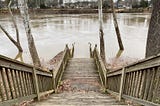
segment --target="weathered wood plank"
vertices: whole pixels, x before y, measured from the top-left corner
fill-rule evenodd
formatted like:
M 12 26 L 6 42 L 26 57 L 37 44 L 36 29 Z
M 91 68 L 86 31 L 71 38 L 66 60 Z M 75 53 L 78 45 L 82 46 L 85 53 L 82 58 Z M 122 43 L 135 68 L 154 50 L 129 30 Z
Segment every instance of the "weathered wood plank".
M 141 99 L 133 97 L 126 95 L 122 95 L 122 96 L 124 99 L 134 101 L 132 102 L 136 103 L 146 106 L 158 106 L 160 105 L 152 102 L 151 102 Z
M 135 79 L 136 75 L 134 71 L 133 74 L 132 82 L 131 91 L 130 95 L 133 96 L 133 92 L 135 88 Z
M 128 95 L 131 95 L 132 86 L 133 78 L 133 73 L 129 73 L 131 74 L 129 87 Z
M 29 87 L 28 89 L 29 86 L 27 78 L 27 73 L 26 72 L 22 73 L 24 74 L 24 79 L 26 87 L 27 97 L 29 94 Z
M 52 77 L 52 74 L 49 72 L 45 71 L 41 71 L 37 70 L 37 75 L 47 76 L 48 77 Z
M 40 83 L 42 83 L 42 79 L 40 77 L 42 76 L 38 75 L 37 76 L 37 82 L 38 80 L 37 84 L 38 82 L 39 91 L 42 92 L 43 90 L 42 84 Z
M 119 101 L 121 101 L 122 97 L 124 84 L 125 78 L 126 77 L 125 74 L 125 68 L 123 68 L 122 71 L 121 81 L 120 86 L 119 97 Z
M 28 89 L 28 95 L 31 95 L 32 93 L 30 81 L 29 77 L 29 73 L 26 73 L 26 77 Z
M 3 102 L 6 98 L 5 97 L 5 91 L 3 82 L 2 77 L 2 72 L 1 74 L 2 71 L 0 71 L 0 96 Z M 0 70 L 2 70 L 2 68 L 0 68 Z
M 40 97 L 45 95 L 50 94 L 54 92 L 54 90 L 49 90 L 44 92 L 43 92 L 39 94 L 40 96 Z
M 102 86 L 104 87 L 108 86 L 106 85 L 107 75 L 106 76 L 107 71 L 106 68 L 99 53 L 96 45 L 92 54 L 93 54 L 94 61 L 95 59 L 96 66 L 98 70 L 101 82 Z
M 130 82 L 131 80 L 130 79 L 131 77 L 131 73 L 126 73 L 127 76 L 128 74 L 128 80 L 127 78 L 128 81 L 126 89 L 125 87 L 126 91 L 127 96 L 129 93 Z
M 35 93 L 34 85 L 33 80 L 33 74 L 28 73 L 29 80 L 30 86 L 31 94 Z
M 5 73 L 6 69 L 4 68 L 2 68 L 2 78 L 4 87 L 7 100 L 11 99 L 9 97 L 9 93 L 8 89 L 6 76 L 6 71 Z
M 35 94 L 31 94 L 33 95 L 21 97 L 14 99 L 6 101 L 1 102 L 0 105 L 1 106 L 6 106 L 19 105 L 20 102 L 21 104 L 21 102 L 33 99 L 38 95 Z
M 133 92 L 133 97 L 137 96 L 136 95 L 136 91 L 138 88 L 137 87 L 138 83 L 139 71 L 135 72 L 135 79 Z
M 139 98 L 140 86 L 141 86 L 142 78 L 142 71 L 140 70 L 138 74 L 138 79 L 137 84 L 138 82 L 136 92 L 135 93 L 135 97 Z
M 137 103 L 145 106 L 159 106 L 159 104 L 158 104 L 144 100 L 137 98 L 126 95 L 123 94 L 122 97 L 123 98 L 127 100 L 129 100 L 133 102 L 133 103 Z M 112 90 L 107 89 L 106 91 L 111 94 L 115 96 L 116 97 L 120 96 L 119 95 L 119 93 L 111 91 Z
M 15 98 L 19 97 L 18 96 L 17 86 L 18 86 L 16 83 L 15 77 L 14 70 L 11 70 L 11 75 L 13 83 L 13 85 L 15 93 Z
M 10 79 L 11 75 L 10 77 L 10 69 L 7 69 L 6 74 L 8 84 L 10 96 L 11 99 L 15 98 L 14 93 L 13 87 L 12 84 L 13 84 Z
M 146 84 L 144 92 L 144 96 L 143 99 L 147 100 L 149 90 L 150 86 L 151 78 L 151 73 L 149 68 L 147 71 L 146 80 Z
M 24 95 L 25 96 L 27 96 L 27 92 L 26 88 L 27 88 L 24 76 L 24 72 L 22 70 L 21 74 L 23 87 Z
M 148 96 L 147 100 L 150 101 L 152 100 L 153 92 L 154 81 L 155 79 L 156 69 L 154 68 L 153 67 L 151 79 L 150 86 L 148 94 Z
M 155 85 L 154 86 L 153 95 L 152 102 L 156 102 L 156 104 L 159 100 L 160 102 L 159 93 L 158 95 L 158 90 L 160 86 L 160 67 L 158 67 L 156 71 L 156 74 L 154 82 Z
M 16 81 L 18 90 L 18 94 L 19 96 L 17 97 L 21 97 L 22 95 L 21 87 L 20 83 L 20 79 L 19 74 L 17 70 L 15 70 Z
M 22 80 L 22 76 L 20 71 L 18 71 L 19 79 L 20 85 L 20 89 L 23 97 L 24 96 L 25 96 L 24 88 Z
M 139 96 L 142 100 L 144 96 L 144 92 L 146 83 L 146 72 L 147 71 L 143 70 L 142 77 L 142 81 L 139 95 L 141 96 Z
M 40 99 L 39 91 L 39 87 L 37 77 L 36 70 L 37 69 L 33 68 L 33 75 L 34 87 L 36 91 L 37 97 L 38 102 Z

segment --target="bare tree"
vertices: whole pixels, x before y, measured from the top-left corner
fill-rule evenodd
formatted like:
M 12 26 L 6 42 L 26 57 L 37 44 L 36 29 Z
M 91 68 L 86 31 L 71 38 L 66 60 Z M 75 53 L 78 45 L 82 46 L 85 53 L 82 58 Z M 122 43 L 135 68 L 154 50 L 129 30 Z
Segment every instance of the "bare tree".
M 12 19 L 12 21 L 14 25 L 16 32 L 16 34 L 17 40 L 14 40 L 8 32 L 0 25 L 0 28 L 6 35 L 10 40 L 17 48 L 19 52 L 18 53 L 15 58 L 15 59 L 19 59 L 20 57 L 20 59 L 23 63 L 23 57 L 22 56 L 23 50 L 20 43 L 19 37 L 19 33 L 17 25 L 15 19 L 13 15 L 10 7 L 12 2 L 11 0 L 8 5 L 8 9 Z
M 103 25 L 103 18 L 102 5 L 103 4 L 102 0 L 98 0 L 98 5 L 99 19 L 99 29 L 100 43 L 100 54 L 102 59 L 105 64 L 106 64 L 106 60 L 105 51 L 105 47 L 104 38 Z
M 124 47 L 122 42 L 119 28 L 117 20 L 115 11 L 114 4 L 113 0 L 111 0 L 111 5 L 113 14 L 114 24 L 114 25 L 116 32 L 117 37 L 120 50 L 124 50 Z
M 35 46 L 34 39 L 31 32 L 31 29 L 29 21 L 29 15 L 28 11 L 27 0 L 18 0 L 19 7 L 21 15 L 23 19 L 23 21 L 25 28 L 26 34 L 27 36 L 29 49 L 32 59 L 34 65 L 40 67 L 41 66 L 39 57 Z

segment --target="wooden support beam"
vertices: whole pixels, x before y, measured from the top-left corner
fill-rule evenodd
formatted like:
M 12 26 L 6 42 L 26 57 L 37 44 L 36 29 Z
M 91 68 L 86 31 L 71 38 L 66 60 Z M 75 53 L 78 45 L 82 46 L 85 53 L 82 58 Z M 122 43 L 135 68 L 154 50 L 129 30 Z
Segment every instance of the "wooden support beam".
M 121 101 L 122 97 L 124 84 L 125 78 L 125 68 L 123 68 L 122 71 L 121 80 L 119 93 L 119 101 Z
M 36 91 L 37 97 L 38 102 L 40 99 L 39 91 L 39 87 L 37 77 L 36 70 L 37 69 L 33 68 L 33 71 L 32 76 L 33 74 L 34 87 Z
M 52 70 L 52 77 L 53 89 L 55 93 L 57 92 L 56 88 L 55 77 L 54 71 L 56 70 Z

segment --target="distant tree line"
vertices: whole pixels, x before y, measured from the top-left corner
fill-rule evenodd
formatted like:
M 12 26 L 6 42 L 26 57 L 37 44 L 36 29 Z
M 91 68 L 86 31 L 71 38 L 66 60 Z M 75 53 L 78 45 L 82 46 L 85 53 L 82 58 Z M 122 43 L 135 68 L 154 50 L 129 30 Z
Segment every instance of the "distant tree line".
M 135 3 L 133 6 L 133 8 L 144 8 L 149 7 L 150 3 L 150 2 L 145 0 L 141 0 L 139 3 Z
M 64 3 L 64 0 L 28 0 L 28 7 L 31 8 L 53 8 L 51 7 L 60 8 L 82 8 L 80 7 L 87 8 L 98 8 L 98 6 L 97 1 L 84 1 L 70 2 Z M 117 0 L 117 2 L 115 4 L 116 7 L 116 4 L 118 8 L 118 5 L 122 4 L 127 6 L 131 6 L 133 8 L 142 8 L 149 7 L 151 3 L 147 0 L 124 0 L 126 1 L 122 0 Z M 9 3 L 10 0 L 0 0 L 0 8 L 6 8 L 8 3 Z M 103 8 L 110 8 L 111 6 L 110 0 L 103 0 Z M 14 8 L 18 8 L 18 0 L 12 0 L 12 2 L 11 7 Z
M 116 2 L 118 8 L 119 5 L 125 5 L 126 7 L 135 8 L 145 8 L 150 6 L 151 5 L 151 1 L 145 0 L 117 0 L 117 4 Z

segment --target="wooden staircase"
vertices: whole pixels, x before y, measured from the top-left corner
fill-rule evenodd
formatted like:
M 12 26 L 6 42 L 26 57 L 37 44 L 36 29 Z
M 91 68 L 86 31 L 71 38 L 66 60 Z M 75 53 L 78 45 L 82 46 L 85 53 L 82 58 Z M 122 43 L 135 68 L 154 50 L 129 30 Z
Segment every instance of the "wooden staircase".
M 38 103 L 34 104 L 34 106 L 50 106 L 54 105 L 59 106 L 59 105 L 66 106 L 66 105 L 71 106 L 83 106 L 87 105 L 94 106 L 92 105 L 99 106 L 115 106 L 126 105 L 123 103 L 118 102 L 115 98 L 112 97 L 107 94 L 104 94 L 101 89 L 101 87 L 99 75 L 95 64 L 94 59 L 90 58 L 73 58 L 69 60 L 66 68 L 63 74 L 62 79 L 63 82 L 69 82 L 68 84 L 71 88 L 71 90 L 69 91 L 63 90 L 61 93 L 52 95 L 46 100 Z
M 74 46 L 70 49 L 67 44 L 63 53 L 62 58 L 58 65 L 57 69 L 47 71 L 43 69 L 11 59 L 7 57 L 0 55 L 0 106 L 11 106 L 18 105 L 31 100 L 35 99 L 39 100 L 27 106 L 50 106 L 54 105 L 59 106 L 59 105 L 66 106 L 71 106 L 75 105 L 82 106 L 88 105 L 109 106 L 115 106 L 126 105 L 124 102 L 117 102 L 123 99 L 130 101 L 127 103 L 131 103 L 140 104 L 146 106 L 160 106 L 160 92 L 159 94 L 160 88 L 160 55 L 148 58 L 121 68 L 114 71 L 110 71 L 105 67 L 98 50 L 96 45 L 93 51 L 90 44 L 90 58 L 73 58 L 74 50 Z M 43 97 L 49 94 L 53 94 L 45 99 Z M 102 88 L 108 92 L 102 92 L 101 88 Z M 114 97 L 118 98 L 118 101 Z
M 99 91 L 100 89 L 100 85 L 98 73 L 96 69 L 96 67 L 93 59 L 89 58 L 72 58 L 74 59 L 70 59 L 67 67 L 63 75 L 62 79 L 65 80 L 70 80 L 71 84 L 71 87 L 77 90 L 94 91 Z

